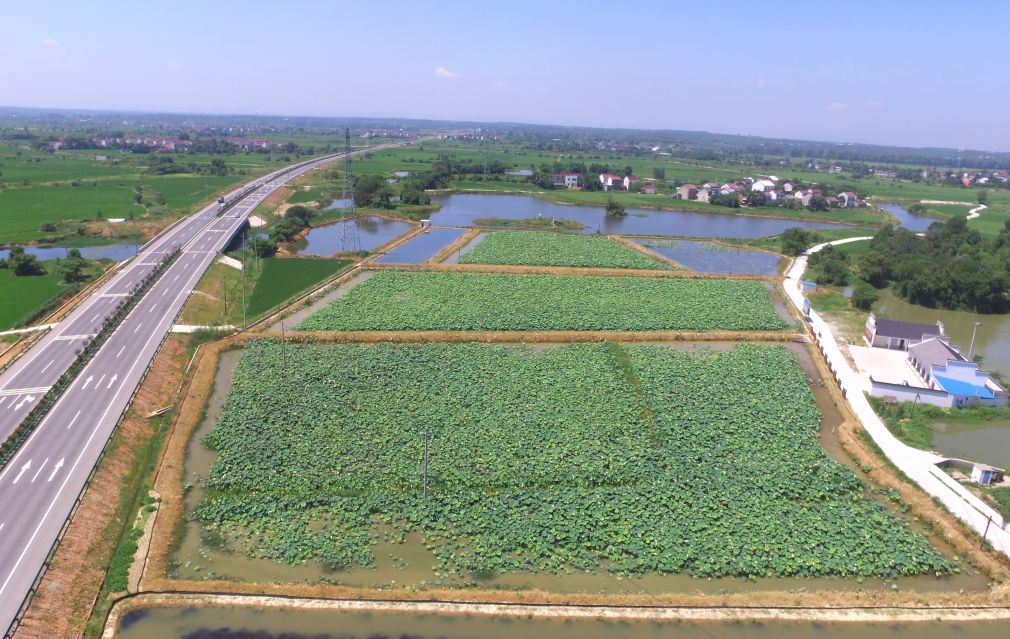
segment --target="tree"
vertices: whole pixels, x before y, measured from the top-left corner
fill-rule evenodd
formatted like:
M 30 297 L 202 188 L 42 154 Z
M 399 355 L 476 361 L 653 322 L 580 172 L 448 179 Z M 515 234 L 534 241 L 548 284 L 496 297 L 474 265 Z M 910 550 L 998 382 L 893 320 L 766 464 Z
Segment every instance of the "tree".
M 430 204 L 430 197 L 422 190 L 414 186 L 404 186 L 401 191 L 401 202 L 410 205 L 425 205 Z
M 860 280 L 854 285 L 850 301 L 854 307 L 863 310 L 870 310 L 875 302 L 879 299 L 879 295 L 875 288 L 865 281 Z
M 666 176 L 666 172 L 664 167 L 653 167 L 652 172 L 653 177 L 657 180 L 661 181 L 665 180 Z
M 73 247 L 68 253 L 67 257 L 61 261 L 60 268 L 61 275 L 64 282 L 70 284 L 80 282 L 87 278 L 84 272 L 87 262 L 83 259 L 79 250 Z
M 583 176 L 583 190 L 589 192 L 597 192 L 602 190 L 602 185 L 596 175 L 590 175 L 586 176 Z
M 386 183 L 382 176 L 372 175 L 357 177 L 354 187 L 354 195 L 355 203 L 359 206 L 367 207 L 372 205 L 377 197 L 380 190 L 385 187 Z
M 780 236 L 780 244 L 783 251 L 786 255 L 795 256 L 799 255 L 816 243 L 819 238 L 815 234 L 798 227 L 792 227 L 784 230 Z
M 278 248 L 276 243 L 266 238 L 256 236 L 249 239 L 247 246 L 252 251 L 255 256 L 262 258 L 267 257 L 271 257 L 276 254 Z
M 821 212 L 829 210 L 830 206 L 827 199 L 819 195 L 815 195 L 810 199 L 810 203 L 808 206 L 809 210 Z
M 606 215 L 619 217 L 627 215 L 625 208 L 617 202 L 613 200 L 612 196 L 608 196 L 608 199 L 606 207 Z
M 301 205 L 296 205 L 286 209 L 285 218 L 289 220 L 293 220 L 302 227 L 309 226 L 311 219 L 317 214 L 314 210 L 308 207 Z
M 982 205 L 989 205 L 989 192 L 983 189 L 978 192 L 977 197 L 977 202 Z
M 25 276 L 42 275 L 46 273 L 44 267 L 37 259 L 35 255 L 26 253 L 23 247 L 13 247 L 10 251 L 8 258 L 9 266 L 16 276 Z

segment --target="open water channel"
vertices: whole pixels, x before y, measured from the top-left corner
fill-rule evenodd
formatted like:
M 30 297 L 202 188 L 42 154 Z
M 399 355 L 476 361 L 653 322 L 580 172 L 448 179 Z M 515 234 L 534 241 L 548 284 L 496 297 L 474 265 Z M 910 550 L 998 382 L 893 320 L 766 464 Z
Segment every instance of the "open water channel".
M 329 611 L 207 607 L 203 608 L 149 608 L 132 611 L 122 618 L 117 636 L 121 639 L 341 639 L 365 638 L 518 639 L 541 638 L 572 639 L 803 639 L 992 639 L 1006 635 L 1006 622 L 873 624 L 764 622 L 706 623 L 584 620 L 572 621 L 470 615 L 466 616 L 402 613 L 373 614 Z

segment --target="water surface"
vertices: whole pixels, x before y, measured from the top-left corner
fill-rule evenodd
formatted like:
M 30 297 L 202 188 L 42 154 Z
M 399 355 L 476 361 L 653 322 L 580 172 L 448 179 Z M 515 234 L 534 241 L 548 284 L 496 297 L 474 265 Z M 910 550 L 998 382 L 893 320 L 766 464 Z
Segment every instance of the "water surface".
M 371 251 L 385 244 L 413 228 L 412 223 L 376 216 L 363 216 L 311 229 L 302 241 L 296 245 L 298 255 L 332 256 L 346 249 L 341 246 L 341 234 L 351 231 L 345 225 L 353 224 L 357 230 L 359 250 Z
M 488 217 L 514 218 L 553 217 L 571 219 L 586 225 L 585 233 L 597 231 L 609 234 L 632 234 L 706 238 L 759 238 L 777 234 L 791 226 L 810 229 L 847 228 L 841 224 L 729 214 L 627 209 L 628 216 L 620 217 L 608 216 L 603 207 L 559 205 L 526 195 L 476 194 L 461 193 L 432 198 L 442 208 L 430 216 L 434 224 L 449 226 L 473 226 L 475 218 Z
M 306 610 L 204 607 L 200 608 L 149 608 L 132 611 L 122 618 L 117 636 L 123 639 L 374 639 L 390 637 L 461 639 L 661 639 L 893 639 L 914 637 L 918 639 L 993 639 L 1006 635 L 1006 622 L 873 624 L 766 622 L 716 622 L 712 623 L 581 620 L 554 620 L 474 615 L 457 616 L 394 612 L 370 613 Z
M 941 422 L 932 425 L 933 431 L 933 446 L 936 451 L 946 456 L 980 462 L 1002 468 L 1010 468 L 1010 420 L 997 420 L 976 424 L 962 424 Z
M 429 260 L 445 247 L 466 233 L 466 229 L 450 228 L 430 228 L 429 230 L 414 237 L 395 248 L 387 254 L 375 260 L 380 263 L 419 264 Z
M 64 259 L 72 248 L 78 248 L 83 258 L 91 260 L 109 259 L 117 262 L 125 260 L 136 255 L 139 249 L 139 244 L 107 244 L 102 245 L 79 247 L 26 247 L 24 252 L 34 255 L 40 260 Z M 9 249 L 1 249 L 0 254 L 0 259 L 6 259 L 9 255 Z
M 880 204 L 879 208 L 899 219 L 899 226 L 915 232 L 923 232 L 927 230 L 931 224 L 939 222 L 939 220 L 926 216 L 916 215 L 908 211 L 899 204 Z
M 777 274 L 780 257 L 770 253 L 726 246 L 715 242 L 684 240 L 663 240 L 635 239 L 636 242 L 694 271 L 713 273 L 773 275 Z

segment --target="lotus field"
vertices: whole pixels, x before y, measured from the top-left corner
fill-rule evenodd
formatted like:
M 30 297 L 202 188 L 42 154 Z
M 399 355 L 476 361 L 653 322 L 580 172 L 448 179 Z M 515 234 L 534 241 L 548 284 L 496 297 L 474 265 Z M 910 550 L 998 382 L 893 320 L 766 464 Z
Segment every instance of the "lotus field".
M 587 267 L 641 269 L 670 269 L 670 266 L 605 236 L 597 235 L 565 235 L 554 233 L 527 231 L 499 231 L 489 233 L 479 241 L 475 247 L 460 257 L 459 262 L 473 264 L 553 266 L 558 267 Z
M 344 296 L 305 319 L 297 328 L 301 330 L 445 330 L 449 331 L 636 330 L 742 331 L 784 329 L 787 325 L 776 313 L 763 283 L 754 281 L 637 277 L 578 277 L 547 275 L 509 275 L 480 273 L 381 271 L 354 287 Z
M 779 346 L 741 345 L 727 351 L 686 351 L 658 345 L 576 344 L 541 349 L 477 344 L 286 345 L 286 361 L 278 341 L 252 341 L 241 358 L 222 414 L 205 441 L 220 454 L 212 469 L 205 498 L 194 514 L 202 526 L 220 535 L 232 552 L 289 563 L 316 561 L 331 568 L 373 565 L 372 545 L 385 535 L 400 540 L 419 531 L 440 574 L 462 583 L 497 573 L 599 571 L 618 574 L 685 573 L 697 576 L 893 576 L 948 571 L 952 567 L 898 516 L 884 508 L 849 469 L 831 460 L 817 442 L 820 420 L 809 386 L 791 351 Z M 426 437 L 430 448 L 428 498 L 423 498 L 422 463 Z

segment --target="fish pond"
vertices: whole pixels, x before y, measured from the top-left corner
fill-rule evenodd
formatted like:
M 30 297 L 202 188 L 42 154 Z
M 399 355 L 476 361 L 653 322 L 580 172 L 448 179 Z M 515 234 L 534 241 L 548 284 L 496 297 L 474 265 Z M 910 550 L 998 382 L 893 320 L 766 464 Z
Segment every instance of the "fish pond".
M 35 256 L 41 261 L 65 258 L 72 248 L 78 248 L 83 258 L 90 260 L 98 260 L 107 259 L 118 262 L 131 258 L 139 251 L 140 245 L 134 244 L 106 244 L 102 245 L 75 247 L 26 247 L 25 252 Z M 0 249 L 0 259 L 6 259 L 9 255 L 9 249 Z
M 462 193 L 432 198 L 441 208 L 431 215 L 432 223 L 445 226 L 473 226 L 475 219 L 489 217 L 520 219 L 524 218 L 553 217 L 573 220 L 585 225 L 584 233 L 659 235 L 702 238 L 756 238 L 774 235 L 790 227 L 813 229 L 847 228 L 841 224 L 730 214 L 628 209 L 625 217 L 608 216 L 602 207 L 561 205 L 525 195 L 479 194 Z
M 401 612 L 350 612 L 300 609 L 198 607 L 142 608 L 125 613 L 115 635 L 120 639 L 384 639 L 388 638 L 437 639 L 526 639 L 532 637 L 559 639 L 763 639 L 906 639 L 914 635 L 918 639 L 991 639 L 1005 634 L 1006 622 L 918 623 L 818 623 L 741 621 L 700 623 L 669 621 L 660 622 L 648 621 L 544 619 L 477 615 L 444 615 Z
M 810 362 L 805 350 L 766 346 L 618 346 L 613 344 L 536 347 L 466 345 L 286 346 L 264 341 L 223 357 L 204 423 L 192 439 L 185 465 L 187 519 L 170 572 L 183 579 L 229 578 L 257 582 L 327 582 L 369 587 L 480 587 L 609 593 L 911 588 L 918 591 L 985 589 L 987 580 L 947 551 L 930 549 L 926 535 L 859 480 L 859 470 L 847 465 L 833 433 L 840 419 L 820 387 L 810 387 Z M 719 385 L 740 389 L 743 395 L 718 407 L 719 417 L 703 417 L 707 404 L 697 400 Z M 425 439 L 430 452 L 425 500 L 423 454 Z M 960 574 L 910 576 L 927 568 Z M 608 402 L 591 400 L 604 387 Z M 288 365 L 285 376 L 265 376 Z M 730 454 L 732 465 L 717 461 Z
M 351 231 L 345 225 L 354 225 L 358 237 L 360 250 L 372 251 L 414 228 L 413 223 L 376 216 L 363 216 L 349 220 L 345 220 L 323 226 L 312 228 L 304 238 L 295 245 L 297 254 L 301 256 L 332 256 L 345 249 L 341 245 L 342 239 Z
M 716 242 L 705 241 L 633 238 L 635 242 L 694 271 L 710 273 L 772 275 L 778 274 L 780 256 L 770 253 L 727 246 Z
M 430 228 L 396 247 L 386 254 L 376 259 L 377 263 L 410 264 L 418 264 L 428 261 L 450 244 L 466 233 L 466 229 L 454 228 Z

